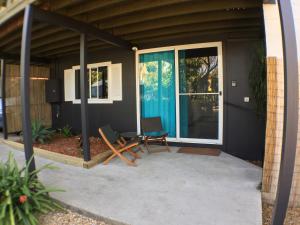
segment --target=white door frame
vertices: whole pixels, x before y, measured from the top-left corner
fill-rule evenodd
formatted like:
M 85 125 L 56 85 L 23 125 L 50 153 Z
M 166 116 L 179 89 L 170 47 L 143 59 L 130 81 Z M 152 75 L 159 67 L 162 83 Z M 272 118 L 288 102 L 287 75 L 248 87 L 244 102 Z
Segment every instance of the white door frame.
M 136 76 L 136 95 L 137 127 L 137 131 L 140 135 L 141 131 L 140 122 L 141 111 L 140 113 L 140 92 L 139 88 L 140 84 L 139 65 L 139 54 L 158 52 L 169 51 L 173 50 L 175 54 L 175 78 L 176 110 L 176 138 L 167 138 L 168 141 L 177 142 L 195 143 L 204 144 L 216 144 L 221 145 L 223 142 L 223 61 L 222 46 L 222 42 L 209 42 L 207 43 L 202 43 L 182 45 L 173 46 L 156 48 L 147 49 L 139 50 L 135 52 Z M 219 128 L 218 139 L 204 139 L 184 138 L 180 138 L 180 121 L 179 98 L 179 79 L 178 56 L 178 51 L 181 50 L 186 49 L 205 48 L 210 47 L 218 47 L 218 84 L 219 90 L 222 94 L 219 97 L 219 125 L 218 123 Z

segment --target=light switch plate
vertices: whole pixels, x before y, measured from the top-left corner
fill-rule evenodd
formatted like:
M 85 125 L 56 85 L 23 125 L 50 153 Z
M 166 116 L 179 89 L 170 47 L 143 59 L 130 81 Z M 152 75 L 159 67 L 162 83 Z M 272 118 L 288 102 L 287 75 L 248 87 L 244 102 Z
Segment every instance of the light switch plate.
M 250 98 L 248 97 L 244 97 L 244 102 L 246 103 L 250 102 Z
M 234 87 L 238 86 L 237 85 L 237 81 L 236 80 L 232 80 L 231 82 L 231 86 Z

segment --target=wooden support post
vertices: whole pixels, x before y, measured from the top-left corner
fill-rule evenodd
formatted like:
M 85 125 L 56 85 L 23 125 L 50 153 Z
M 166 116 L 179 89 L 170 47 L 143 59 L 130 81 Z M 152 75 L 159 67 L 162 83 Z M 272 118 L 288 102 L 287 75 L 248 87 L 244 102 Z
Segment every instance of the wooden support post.
M 2 126 L 3 138 L 6 139 L 8 138 L 7 127 L 6 107 L 6 96 L 5 91 L 6 73 L 5 75 L 6 68 L 6 64 L 4 59 L 1 59 L 1 96 L 2 102 L 1 100 L 2 108 Z
M 298 124 L 299 102 L 299 80 L 297 48 L 296 34 L 293 15 L 291 0 L 278 0 L 280 14 L 283 43 L 284 65 L 284 115 L 283 140 L 279 175 L 278 182 L 277 193 L 273 212 L 272 225 L 283 225 L 285 220 L 286 214 L 288 208 L 289 200 L 293 179 L 295 160 L 297 145 Z
M 30 96 L 29 92 L 30 78 L 30 59 L 31 37 L 33 12 L 31 4 L 25 8 L 23 27 L 22 35 L 21 50 L 21 58 L 20 71 L 21 81 L 20 79 L 21 85 L 21 97 L 22 119 L 22 125 L 23 135 L 24 147 L 26 162 L 28 163 L 31 158 L 32 159 L 29 165 L 29 171 L 33 171 L 35 168 L 35 162 L 33 157 L 32 134 L 31 126 L 30 107 Z
M 88 113 L 87 92 L 88 94 L 87 86 L 88 88 L 87 63 L 87 44 L 86 35 L 81 33 L 80 38 L 80 82 L 81 104 L 81 110 L 82 132 L 83 150 L 84 156 L 84 160 L 89 162 L 91 158 L 90 153 L 89 134 Z

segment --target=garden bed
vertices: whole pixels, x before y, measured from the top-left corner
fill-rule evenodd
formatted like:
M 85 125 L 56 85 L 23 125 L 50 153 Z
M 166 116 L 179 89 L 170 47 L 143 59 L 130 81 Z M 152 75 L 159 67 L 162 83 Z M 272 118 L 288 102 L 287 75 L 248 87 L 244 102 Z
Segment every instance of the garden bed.
M 82 148 L 80 146 L 80 137 L 78 136 L 69 137 L 65 137 L 61 135 L 55 135 L 49 142 L 42 144 L 38 143 L 34 144 L 34 148 L 35 147 L 49 151 L 75 157 L 82 158 L 83 156 Z M 92 158 L 96 156 L 109 150 L 107 146 L 98 138 L 94 137 L 90 137 L 90 150 L 91 156 Z
M 44 144 L 34 144 L 33 148 L 35 155 L 55 161 L 75 166 L 86 168 L 91 168 L 96 165 L 104 161 L 108 157 L 113 153 L 109 150 L 103 142 L 97 138 L 93 137 L 90 138 L 91 154 L 91 161 L 83 161 L 82 151 L 80 146 L 79 137 L 77 136 L 68 137 L 64 137 L 58 134 L 56 134 L 51 141 Z M 19 140 L 6 140 L 2 139 L 1 141 L 6 144 L 11 146 L 19 150 L 24 151 L 24 147 L 23 143 Z

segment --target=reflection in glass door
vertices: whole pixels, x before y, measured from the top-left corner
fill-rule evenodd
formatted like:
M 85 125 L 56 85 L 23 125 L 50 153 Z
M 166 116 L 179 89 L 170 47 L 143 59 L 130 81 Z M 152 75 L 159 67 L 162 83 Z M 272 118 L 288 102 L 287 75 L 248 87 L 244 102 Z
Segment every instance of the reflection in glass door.
M 161 117 L 162 123 L 164 130 L 168 132 L 169 137 L 176 137 L 176 110 L 175 83 L 175 72 L 174 55 L 174 51 L 163 51 L 165 52 L 148 53 L 139 55 L 139 72 L 140 94 L 141 118 L 156 117 Z
M 222 144 L 223 114 L 222 78 L 223 74 L 222 69 L 222 42 L 215 42 L 213 43 L 203 43 L 142 50 L 138 51 L 137 58 L 137 72 L 139 76 L 137 84 L 138 90 L 137 104 L 138 120 L 137 118 L 138 129 L 140 132 L 140 118 L 148 117 L 161 116 L 164 129 L 168 131 L 170 140 L 174 141 L 198 143 L 209 144 Z
M 180 119 L 179 117 L 180 129 L 180 138 L 203 139 L 210 139 L 219 140 L 219 97 L 221 94 L 219 87 L 218 60 L 218 47 L 210 47 L 205 48 L 183 49 L 178 51 L 179 89 L 179 111 Z

